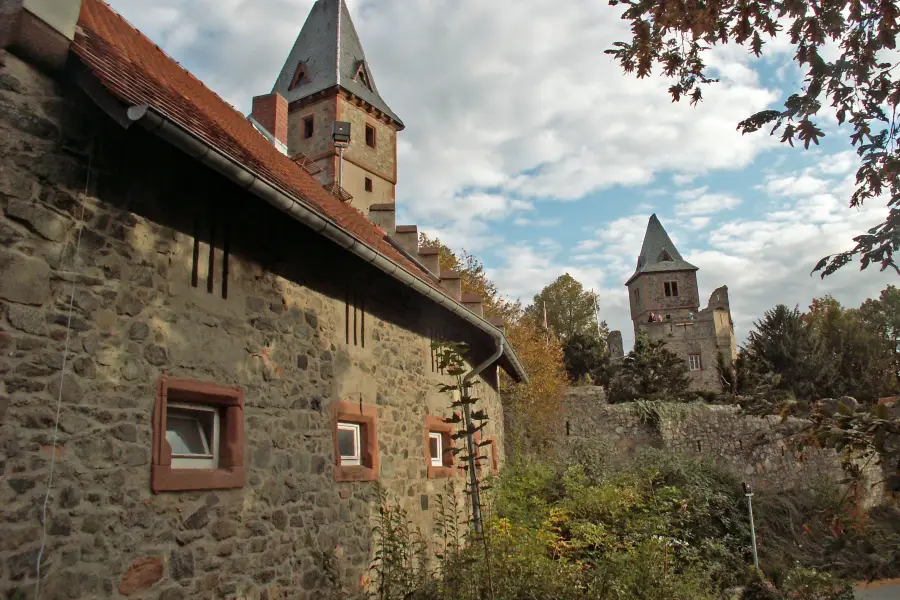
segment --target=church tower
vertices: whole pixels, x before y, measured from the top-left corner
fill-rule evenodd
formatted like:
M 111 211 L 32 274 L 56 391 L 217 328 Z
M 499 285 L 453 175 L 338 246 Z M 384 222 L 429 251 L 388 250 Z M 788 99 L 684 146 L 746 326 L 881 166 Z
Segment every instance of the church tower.
M 397 178 L 397 134 L 405 126 L 381 96 L 344 0 L 316 0 L 275 82 L 271 94 L 254 98 L 254 118 L 276 138 L 285 137 L 283 150 L 344 200 L 367 215 L 372 205 L 393 205 Z M 332 124 L 335 120 L 351 124 L 351 143 L 344 149 L 342 164 L 332 139 Z M 286 119 L 277 116 L 266 121 L 265 115 L 269 114 L 267 102 L 284 104 Z M 340 171 L 340 189 L 334 189 Z

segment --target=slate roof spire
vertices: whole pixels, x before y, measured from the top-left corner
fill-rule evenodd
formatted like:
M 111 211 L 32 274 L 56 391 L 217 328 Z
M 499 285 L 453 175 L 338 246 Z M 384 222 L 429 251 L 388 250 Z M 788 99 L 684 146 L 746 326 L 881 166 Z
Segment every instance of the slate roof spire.
M 334 87 L 338 86 L 360 98 L 387 115 L 402 129 L 404 125 L 379 94 L 357 33 L 344 0 L 317 0 L 307 18 L 272 89 L 291 102 Z
M 625 284 L 629 285 L 639 274 L 653 272 L 682 271 L 698 271 L 697 267 L 684 260 L 680 254 L 654 212 L 649 219 L 635 272 Z

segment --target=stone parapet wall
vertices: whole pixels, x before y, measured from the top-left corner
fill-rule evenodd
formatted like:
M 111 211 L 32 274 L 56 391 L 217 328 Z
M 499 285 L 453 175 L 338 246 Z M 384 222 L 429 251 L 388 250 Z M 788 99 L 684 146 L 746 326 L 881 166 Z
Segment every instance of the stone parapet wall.
M 780 417 L 744 415 L 737 406 L 646 402 L 608 404 L 602 387 L 574 387 L 567 392 L 564 405 L 566 430 L 560 435 L 562 449 L 577 441 L 596 440 L 609 449 L 618 459 L 628 459 L 641 448 L 651 447 L 713 461 L 728 469 L 760 490 L 774 490 L 809 489 L 821 481 L 837 482 L 845 477 L 837 454 L 831 450 L 808 448 L 798 452 L 785 439 L 805 425 L 804 421 L 793 418 L 783 421 Z M 880 498 L 880 487 L 874 485 L 880 478 L 875 468 L 871 467 L 865 481 L 872 486 L 864 496 L 863 502 L 869 506 Z
M 424 430 L 426 416 L 448 416 L 451 399 L 437 388 L 450 380 L 433 369 L 429 344 L 439 334 L 485 349 L 471 358 L 479 363 L 493 347 L 423 301 L 384 276 L 139 128 L 121 129 L 76 89 L 63 86 L 8 54 L 0 71 L 0 506 L 0 597 L 31 597 L 41 533 L 39 514 L 47 488 L 51 457 L 56 456 L 41 581 L 43 598 L 293 598 L 303 600 L 325 598 L 328 586 L 317 552 L 332 553 L 341 580 L 357 586 L 373 558 L 372 520 L 377 508 L 376 482 L 335 482 L 332 404 L 342 401 L 374 406 L 378 422 L 379 482 L 407 511 L 414 524 L 430 537 L 437 514 L 437 497 L 451 479 L 461 489 L 464 478 L 428 479 Z M 243 389 L 246 484 L 237 490 L 151 493 L 151 437 L 156 381 L 162 374 Z M 503 419 L 494 369 L 487 369 L 477 388 L 491 419 L 484 435 L 495 437 L 499 458 L 503 461 Z M 65 361 L 57 446 L 52 446 L 63 357 Z M 73 311 L 67 339 L 68 305 L 74 288 Z M 207 288 L 209 263 L 215 265 L 213 283 Z M 85 223 L 77 253 L 78 221 Z M 222 285 L 227 246 L 227 291 Z

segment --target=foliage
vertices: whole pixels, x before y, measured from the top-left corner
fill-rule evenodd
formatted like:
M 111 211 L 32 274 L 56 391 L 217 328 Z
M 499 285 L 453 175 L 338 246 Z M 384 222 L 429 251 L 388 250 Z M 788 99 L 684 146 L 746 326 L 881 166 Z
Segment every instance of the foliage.
M 596 335 L 589 335 L 577 332 L 563 342 L 563 351 L 566 371 L 570 381 L 577 383 L 584 381 L 591 385 L 598 385 L 607 386 L 610 378 L 610 359 L 605 341 L 601 341 Z
M 879 299 L 866 299 L 859 309 L 859 318 L 872 329 L 876 331 L 887 344 L 893 356 L 893 370 L 897 384 L 893 387 L 900 388 L 900 290 L 893 285 L 889 285 L 880 294 Z
M 502 297 L 494 284 L 487 278 L 482 263 L 463 249 L 459 257 L 438 239 L 431 239 L 420 233 L 420 245 L 438 247 L 441 268 L 460 272 L 463 293 L 474 293 L 482 296 L 485 315 L 503 318 L 506 328 L 506 336 L 523 364 L 530 380 L 526 385 L 503 380 L 502 392 L 506 413 L 512 417 L 512 425 L 507 432 L 507 447 L 531 451 L 541 451 L 549 446 L 559 426 L 561 412 L 560 403 L 567 384 L 562 347 L 556 338 L 548 340 L 539 322 L 526 315 L 520 303 L 510 301 Z
M 525 315 L 542 324 L 545 309 L 549 334 L 564 342 L 579 334 L 583 336 L 594 338 L 605 345 L 608 329 L 605 322 L 598 324 L 596 318 L 596 294 L 584 289 L 583 285 L 566 272 L 541 290 L 533 299 L 533 304 L 526 309 Z
M 737 128 L 746 134 L 772 124 L 771 134 L 781 131 L 781 142 L 801 141 L 806 149 L 825 135 L 814 119 L 826 104 L 830 104 L 840 125 L 846 121 L 852 130 L 849 141 L 857 150 L 861 163 L 856 176 L 857 188 L 848 202 L 852 208 L 887 195 L 890 208 L 887 220 L 855 238 L 856 246 L 848 251 L 824 258 L 813 268 L 824 276 L 834 272 L 858 256 L 863 270 L 872 262 L 898 270 L 892 256 L 900 246 L 900 158 L 897 144 L 900 131 L 896 113 L 900 97 L 900 82 L 887 53 L 896 49 L 896 38 L 900 28 L 900 11 L 895 0 L 879 1 L 822 0 L 813 3 L 802 0 L 691 2 L 660 2 L 648 0 L 608 0 L 611 5 L 625 4 L 622 18 L 630 23 L 632 39 L 628 42 L 617 42 L 606 52 L 614 56 L 625 71 L 645 78 L 656 65 L 675 82 L 668 90 L 674 102 L 687 96 L 694 105 L 702 99 L 701 87 L 714 81 L 702 56 L 705 49 L 731 42 L 747 46 L 756 57 L 762 56 L 765 41 L 785 30 L 796 50 L 794 60 L 805 73 L 803 88 L 786 99 L 783 110 L 764 110 L 742 121 Z M 837 59 L 829 61 L 822 56 L 825 46 L 839 48 Z
M 688 387 L 687 367 L 683 359 L 666 348 L 664 340 L 650 341 L 640 332 L 635 341 L 634 347 L 623 359 L 620 367 L 610 380 L 608 395 L 610 403 L 622 402 L 659 395 L 683 393 Z

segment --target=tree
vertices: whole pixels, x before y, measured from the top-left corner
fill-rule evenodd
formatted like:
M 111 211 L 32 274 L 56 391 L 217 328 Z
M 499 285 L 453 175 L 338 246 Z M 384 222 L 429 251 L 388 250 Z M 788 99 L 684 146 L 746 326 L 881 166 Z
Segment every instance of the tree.
M 868 299 L 860 306 L 859 315 L 861 320 L 879 332 L 889 345 L 893 355 L 893 367 L 896 383 L 895 387 L 900 388 L 900 289 L 890 285 L 882 291 L 878 299 Z
M 684 392 L 688 386 L 687 365 L 683 359 L 666 348 L 663 340 L 649 341 L 644 333 L 639 333 L 635 341 L 634 347 L 623 359 L 621 367 L 611 380 L 609 386 L 609 401 L 614 402 L 622 402 L 655 395 L 672 395 Z
M 748 46 L 756 57 L 762 56 L 764 43 L 785 29 L 796 50 L 794 59 L 805 73 L 803 88 L 786 99 L 783 110 L 764 110 L 738 123 L 738 130 L 749 134 L 771 124 L 771 135 L 780 131 L 782 143 L 802 142 L 806 149 L 825 135 L 814 120 L 826 102 L 834 109 L 839 125 L 848 122 L 852 131 L 848 141 L 856 148 L 861 162 L 856 178 L 857 188 L 848 202 L 852 208 L 887 194 L 890 211 L 885 221 L 853 239 L 857 244 L 850 250 L 821 259 L 813 270 L 825 278 L 858 256 L 863 270 L 873 262 L 900 271 L 892 256 L 900 247 L 900 124 L 897 119 L 900 90 L 895 63 L 885 60 L 885 53 L 896 49 L 896 38 L 900 29 L 900 14 L 896 0 L 873 1 L 843 0 L 723 0 L 716 2 L 665 2 L 649 0 L 608 0 L 611 5 L 625 4 L 622 19 L 631 23 L 631 42 L 615 42 L 607 53 L 614 55 L 626 73 L 634 73 L 640 78 L 648 76 L 655 66 L 675 81 L 668 90 L 674 102 L 687 97 L 693 105 L 702 99 L 701 86 L 717 81 L 709 75 L 702 53 L 710 47 L 731 42 Z M 821 54 L 826 44 L 839 46 L 839 57 L 827 62 Z
M 609 381 L 610 358 L 605 342 L 600 340 L 596 335 L 589 335 L 581 333 L 576 333 L 567 339 L 563 344 L 564 359 L 567 373 L 571 382 L 579 382 L 589 377 L 593 384 L 607 386 Z
M 605 342 L 608 329 L 605 322 L 601 323 L 599 332 L 596 320 L 596 296 L 593 292 L 585 290 L 582 284 L 565 272 L 533 298 L 533 304 L 526 309 L 526 314 L 539 323 L 543 321 L 543 313 L 546 308 L 547 322 L 551 334 L 563 342 L 577 334 L 592 336 Z

